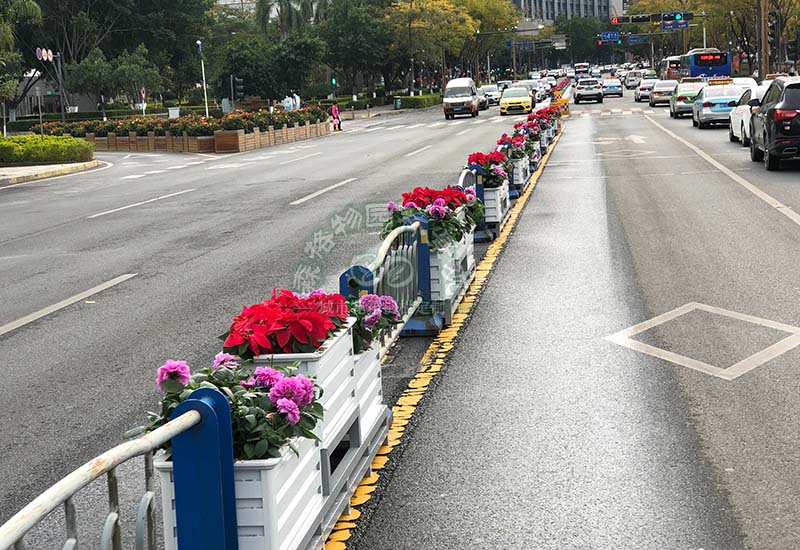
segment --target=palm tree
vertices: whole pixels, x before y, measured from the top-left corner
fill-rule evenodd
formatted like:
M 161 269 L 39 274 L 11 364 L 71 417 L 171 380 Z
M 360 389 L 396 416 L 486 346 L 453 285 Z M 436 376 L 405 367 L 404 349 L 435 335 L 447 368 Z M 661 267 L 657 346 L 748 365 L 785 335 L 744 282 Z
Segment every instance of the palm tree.
M 15 45 L 15 24 L 21 21 L 26 20 L 37 22 L 41 21 L 42 13 L 38 3 L 34 0 L 0 0 L 0 50 L 12 50 Z
M 289 32 L 301 28 L 307 24 L 320 22 L 326 18 L 333 0 L 257 0 L 256 9 L 256 18 L 261 28 L 265 31 L 270 21 L 274 20 L 277 24 L 282 38 Z

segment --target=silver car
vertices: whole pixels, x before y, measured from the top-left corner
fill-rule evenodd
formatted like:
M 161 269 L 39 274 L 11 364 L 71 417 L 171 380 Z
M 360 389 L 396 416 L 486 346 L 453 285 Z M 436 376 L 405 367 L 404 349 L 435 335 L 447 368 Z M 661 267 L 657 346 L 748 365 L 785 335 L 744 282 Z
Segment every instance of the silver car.
M 673 93 L 679 83 L 675 80 L 657 80 L 650 92 L 649 99 L 649 106 L 653 107 L 659 104 L 669 104 Z
M 729 124 L 729 115 L 730 115 L 744 91 L 741 87 L 729 85 L 706 85 L 698 94 L 695 98 L 692 115 L 694 126 L 703 129 L 708 127 L 712 124 L 717 123 Z
M 657 81 L 656 79 L 647 79 L 641 81 L 638 86 L 636 86 L 634 93 L 634 100 L 637 102 L 641 102 L 645 100 L 649 99 L 650 92 Z

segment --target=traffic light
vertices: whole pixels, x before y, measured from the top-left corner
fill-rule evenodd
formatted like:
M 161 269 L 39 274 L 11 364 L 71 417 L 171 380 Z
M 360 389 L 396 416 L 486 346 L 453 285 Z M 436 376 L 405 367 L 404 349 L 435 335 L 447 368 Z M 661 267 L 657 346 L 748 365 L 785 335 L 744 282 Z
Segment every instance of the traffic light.
M 676 22 L 680 23 L 689 19 L 687 12 L 668 12 L 662 13 L 662 22 L 668 22 L 666 23 Z
M 779 24 L 779 18 L 777 12 L 771 11 L 773 12 L 769 12 L 768 19 L 768 42 L 770 47 L 773 51 L 777 51 L 779 46 L 779 39 L 780 35 Z
M 623 42 L 621 38 L 616 41 L 617 46 L 618 45 L 622 45 L 623 43 Z
M 619 23 L 619 17 L 615 16 L 611 17 L 611 24 L 614 25 L 618 25 Z
M 245 95 L 244 82 L 243 78 L 234 77 L 235 99 L 237 100 L 244 99 Z
M 598 46 L 602 46 L 603 45 L 603 41 L 602 40 L 598 40 L 597 43 Z
M 337 85 L 337 80 L 335 76 L 332 76 L 331 81 L 332 86 L 335 88 Z

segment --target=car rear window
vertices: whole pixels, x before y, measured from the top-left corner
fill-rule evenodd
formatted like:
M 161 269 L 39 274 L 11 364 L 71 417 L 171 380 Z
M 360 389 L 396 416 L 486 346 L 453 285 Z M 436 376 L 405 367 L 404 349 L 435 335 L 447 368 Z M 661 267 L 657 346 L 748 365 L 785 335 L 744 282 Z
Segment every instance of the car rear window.
M 792 109 L 796 109 L 800 110 L 800 86 L 787 86 L 784 91 L 784 97 L 783 102 L 785 107 L 788 107 Z
M 497 86 L 493 85 L 487 85 L 483 87 L 483 90 L 486 92 L 495 92 L 498 90 Z
M 466 87 L 449 87 L 445 89 L 445 97 L 449 98 L 454 97 L 459 97 L 470 96 L 471 92 L 470 88 Z
M 683 83 L 679 85 L 679 91 L 684 92 L 695 91 L 699 91 L 705 85 L 701 82 L 693 82 L 691 83 Z
M 526 88 L 518 87 L 512 87 L 507 89 L 506 89 L 503 95 L 504 98 L 511 97 L 527 97 L 529 94 Z
M 584 86 L 590 86 L 597 85 L 597 80 L 591 79 L 584 79 L 586 80 L 582 80 L 577 84 Z
M 677 85 L 677 81 L 671 80 L 667 80 L 669 81 L 662 81 L 656 82 L 655 87 L 654 85 L 655 88 L 660 90 L 667 89 L 672 89 Z
M 706 91 L 706 97 L 712 98 L 715 97 L 733 97 L 740 98 L 744 90 L 740 87 L 730 86 L 709 86 Z

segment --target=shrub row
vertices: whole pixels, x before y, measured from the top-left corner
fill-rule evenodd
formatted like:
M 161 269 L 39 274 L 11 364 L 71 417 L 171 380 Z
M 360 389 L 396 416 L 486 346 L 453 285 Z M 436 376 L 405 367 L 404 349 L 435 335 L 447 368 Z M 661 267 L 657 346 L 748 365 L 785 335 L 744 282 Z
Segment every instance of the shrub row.
M 426 95 L 414 96 L 401 96 L 401 104 L 402 108 L 422 108 L 431 107 L 442 103 L 442 96 L 439 94 L 424 94 Z
M 315 107 L 296 111 L 278 111 L 234 112 L 221 117 L 207 117 L 196 114 L 190 114 L 174 119 L 167 119 L 156 117 L 136 117 L 103 121 L 97 120 L 66 122 L 45 122 L 41 131 L 38 124 L 31 128 L 34 132 L 49 135 L 70 135 L 74 137 L 85 137 L 89 132 L 98 137 L 106 137 L 109 133 L 126 134 L 133 132 L 140 136 L 147 136 L 149 132 L 153 132 L 158 136 L 164 136 L 168 132 L 173 135 L 182 135 L 184 131 L 190 136 L 212 136 L 216 130 L 236 130 L 243 129 L 250 134 L 256 126 L 264 132 L 271 126 L 278 130 L 284 127 L 303 126 L 308 123 L 314 123 L 327 120 L 327 115 L 323 110 Z
M 11 163 L 41 164 L 49 163 L 87 162 L 93 159 L 95 145 L 84 140 L 68 136 L 13 136 L 5 138 L 0 138 L 0 163 L 6 164 Z

